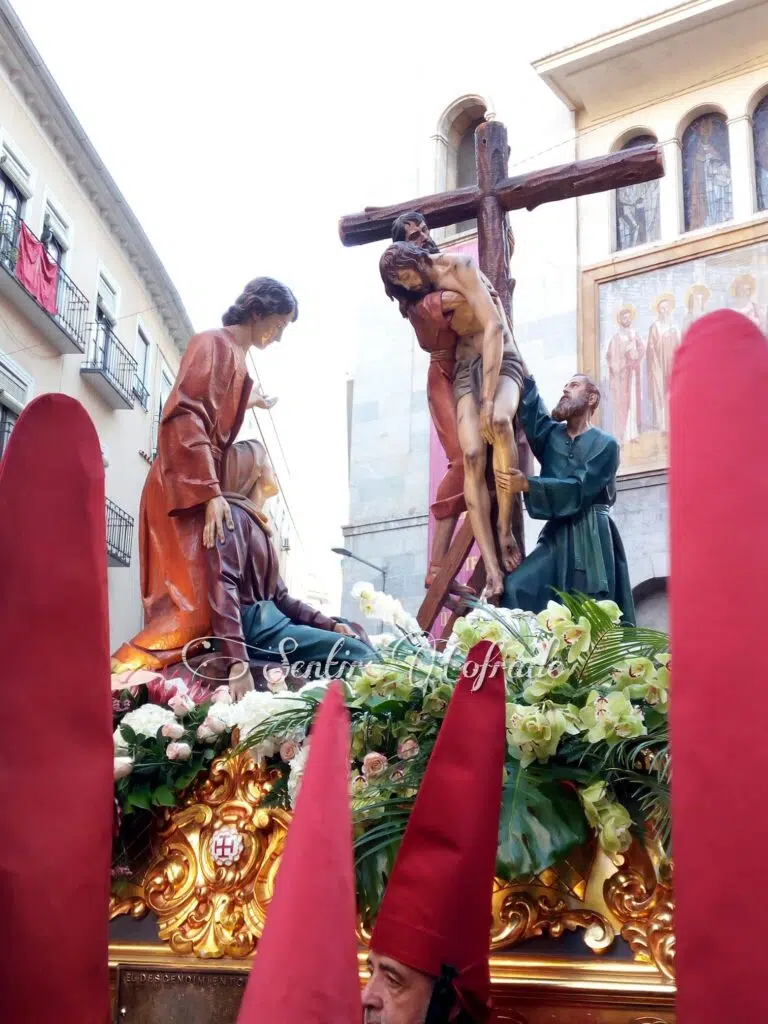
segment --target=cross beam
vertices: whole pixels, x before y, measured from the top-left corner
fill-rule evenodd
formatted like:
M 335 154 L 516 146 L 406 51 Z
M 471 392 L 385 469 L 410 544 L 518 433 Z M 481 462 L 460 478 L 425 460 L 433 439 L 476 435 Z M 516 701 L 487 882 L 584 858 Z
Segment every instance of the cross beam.
M 543 204 L 647 182 L 664 176 L 663 156 L 659 146 L 649 145 L 604 156 L 573 162 L 503 179 L 495 188 L 495 195 L 504 211 L 526 209 L 530 211 Z M 342 217 L 339 222 L 339 235 L 344 246 L 356 246 L 390 238 L 393 221 L 403 213 L 412 210 L 421 211 L 431 228 L 445 227 L 476 217 L 482 196 L 480 186 L 474 185 L 459 189 L 425 196 L 385 207 L 367 207 L 362 212 Z M 478 133 L 489 124 L 478 127 Z
M 363 212 L 340 218 L 339 236 L 344 246 L 355 246 L 390 238 L 392 225 L 398 216 L 412 210 L 421 212 L 430 228 L 441 228 L 477 217 L 479 265 L 495 288 L 512 322 L 511 302 L 513 285 L 509 270 L 510 255 L 505 220 L 506 212 L 517 209 L 532 210 L 541 204 L 616 189 L 657 179 L 664 174 L 663 156 L 659 146 L 637 147 L 610 155 L 548 168 L 512 177 L 507 176 L 509 151 L 506 129 L 500 121 L 488 121 L 480 125 L 475 132 L 477 185 L 417 198 L 388 207 L 368 207 Z M 419 612 L 419 622 L 423 629 L 430 630 L 440 609 L 448 601 L 451 583 L 469 551 L 473 539 L 468 521 L 454 539 L 443 569 L 430 588 Z M 521 510 L 518 502 L 513 530 L 523 551 Z M 480 583 L 483 569 L 480 564 L 476 576 Z

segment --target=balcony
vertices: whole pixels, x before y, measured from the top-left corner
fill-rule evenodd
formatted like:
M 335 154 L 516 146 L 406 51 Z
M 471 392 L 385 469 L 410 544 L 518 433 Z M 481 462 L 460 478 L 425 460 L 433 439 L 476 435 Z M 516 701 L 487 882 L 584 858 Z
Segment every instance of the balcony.
M 130 567 L 134 521 L 132 517 L 107 497 L 106 502 L 107 530 L 107 545 L 108 567 Z
M 0 211 L 0 294 L 16 305 L 33 325 L 62 354 L 85 353 L 87 336 L 88 300 L 62 268 L 58 269 L 55 301 L 48 309 L 20 281 L 18 275 L 19 250 L 18 245 L 21 221 L 16 210 L 8 206 L 1 206 Z M 39 241 L 30 231 L 33 241 Z
M 8 418 L 0 421 L 0 456 L 1 458 L 7 446 L 9 438 L 15 422 L 15 419 Z
M 148 410 L 149 393 L 148 389 L 137 373 L 133 384 L 133 394 L 141 406 L 144 410 Z
M 130 567 L 134 523 L 134 519 L 110 499 L 106 497 L 106 524 L 107 562 L 109 567 Z M 16 420 L 7 419 L 0 423 L 0 458 L 1 460 Z
M 137 363 L 127 350 L 119 341 L 112 328 L 102 321 L 90 325 L 90 336 L 87 358 L 80 370 L 81 375 L 85 378 L 109 406 L 114 409 L 131 409 L 133 405 L 134 386 L 137 379 Z

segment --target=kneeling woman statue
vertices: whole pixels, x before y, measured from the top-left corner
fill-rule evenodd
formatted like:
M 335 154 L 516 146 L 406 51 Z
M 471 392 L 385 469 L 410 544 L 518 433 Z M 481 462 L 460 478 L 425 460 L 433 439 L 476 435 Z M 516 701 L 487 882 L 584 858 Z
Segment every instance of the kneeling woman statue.
M 235 443 L 224 455 L 222 470 L 222 492 L 231 509 L 233 528 L 206 542 L 212 633 L 217 642 L 222 665 L 229 673 L 230 689 L 235 699 L 255 686 L 250 665 L 273 663 L 277 665 L 318 662 L 335 674 L 347 663 L 371 661 L 377 659 L 377 653 L 344 622 L 331 618 L 289 595 L 279 573 L 277 553 L 270 538 L 271 528 L 262 510 L 266 500 L 277 494 L 279 489 L 265 449 L 258 441 L 250 440 Z

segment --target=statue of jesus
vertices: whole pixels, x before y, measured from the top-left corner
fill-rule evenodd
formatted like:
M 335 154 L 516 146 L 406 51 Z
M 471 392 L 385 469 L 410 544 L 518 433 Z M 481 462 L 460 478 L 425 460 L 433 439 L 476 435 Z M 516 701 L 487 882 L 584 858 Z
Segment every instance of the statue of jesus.
M 490 498 L 485 479 L 487 447 L 492 446 L 494 474 L 519 468 L 513 421 L 519 404 L 524 368 L 505 313 L 472 258 L 463 254 L 430 254 L 414 244 L 399 242 L 389 247 L 380 258 L 380 271 L 387 295 L 398 302 L 405 317 L 409 306 L 435 290 L 443 293 L 443 308 L 452 310 L 451 326 L 458 337 L 453 387 L 457 410 L 459 439 L 464 459 L 466 505 L 486 570 L 485 599 L 495 602 L 503 592 L 504 574 L 514 571 L 521 562 L 521 553 L 511 528 L 514 497 L 506 491 L 498 490 L 497 538 L 501 555 L 501 567 L 496 552 L 490 514 Z

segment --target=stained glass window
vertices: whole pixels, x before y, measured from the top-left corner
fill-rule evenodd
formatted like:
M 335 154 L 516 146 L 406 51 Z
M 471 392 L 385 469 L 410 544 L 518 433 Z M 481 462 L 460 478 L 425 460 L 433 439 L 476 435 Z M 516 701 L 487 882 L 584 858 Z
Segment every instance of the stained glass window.
M 695 119 L 684 132 L 682 141 L 683 187 L 686 230 L 694 230 L 726 222 L 733 217 L 731 175 L 728 130 L 725 118 L 719 114 L 705 114 Z
M 660 238 L 659 199 L 659 182 L 657 180 L 645 183 L 629 186 L 616 190 L 616 248 L 620 250 L 656 241 Z M 622 146 L 623 150 L 656 143 L 656 137 L 647 134 L 635 136 Z
M 757 195 L 757 209 L 762 210 L 768 210 L 768 95 L 760 103 L 753 114 L 753 140 L 755 159 L 755 168 Z

